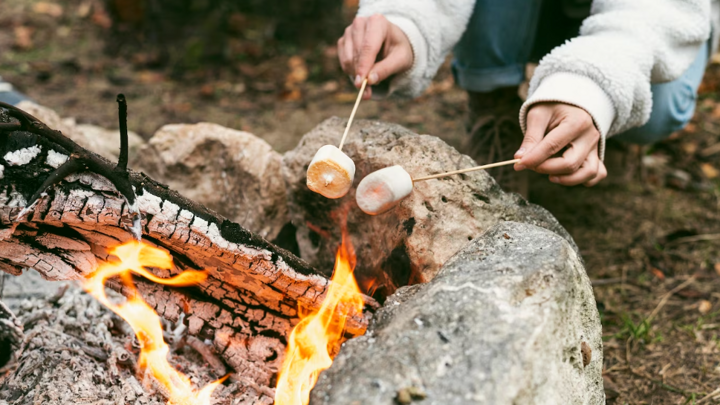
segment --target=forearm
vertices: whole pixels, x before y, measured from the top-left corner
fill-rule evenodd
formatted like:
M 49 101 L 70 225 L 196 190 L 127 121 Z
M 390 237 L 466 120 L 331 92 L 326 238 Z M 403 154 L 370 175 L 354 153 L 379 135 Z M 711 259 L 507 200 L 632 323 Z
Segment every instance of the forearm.
M 578 106 L 588 111 L 602 135 L 601 148 L 605 138 L 643 124 L 649 119 L 652 105 L 651 83 L 675 80 L 690 66 L 701 46 L 708 39 L 710 31 L 710 0 L 643 0 L 621 1 L 598 0 L 594 3 L 592 16 L 584 21 L 580 36 L 555 49 L 542 60 L 531 83 L 529 98 L 521 111 L 521 123 L 525 121 L 527 110 L 536 103 L 550 99 Z M 572 91 L 582 86 L 583 91 Z

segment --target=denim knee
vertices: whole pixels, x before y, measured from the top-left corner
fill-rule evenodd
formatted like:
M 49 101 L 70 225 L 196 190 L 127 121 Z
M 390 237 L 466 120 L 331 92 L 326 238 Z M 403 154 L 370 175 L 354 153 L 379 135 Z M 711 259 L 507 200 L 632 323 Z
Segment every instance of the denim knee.
M 652 85 L 652 111 L 648 122 L 642 126 L 618 135 L 614 138 L 622 141 L 639 144 L 647 144 L 654 143 L 666 138 L 674 132 L 684 128 L 690 121 L 694 115 L 697 98 L 697 91 L 702 80 L 709 56 L 710 42 L 708 41 L 701 47 L 695 60 L 681 77 L 671 82 Z
M 645 125 L 630 130 L 617 136 L 618 140 L 639 144 L 651 144 L 666 138 L 673 133 L 685 127 L 693 117 L 697 101 L 696 90 L 691 84 L 678 79 L 678 81 L 652 86 L 653 98 L 652 112 L 649 120 Z

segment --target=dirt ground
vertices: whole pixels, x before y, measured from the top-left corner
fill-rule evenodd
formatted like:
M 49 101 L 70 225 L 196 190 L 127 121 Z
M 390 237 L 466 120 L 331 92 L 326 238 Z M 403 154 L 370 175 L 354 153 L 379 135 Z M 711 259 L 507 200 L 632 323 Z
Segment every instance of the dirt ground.
M 711 64 L 699 97 L 697 114 L 686 130 L 651 148 L 634 148 L 620 160 L 612 152 L 607 161 L 613 176 L 594 188 L 556 186 L 540 176 L 533 177 L 530 200 L 549 209 L 574 237 L 582 251 L 593 284 L 604 327 L 605 351 L 605 381 L 609 404 L 675 404 L 720 403 L 706 397 L 720 387 L 720 119 L 720 66 Z M 58 1 L 59 8 L 34 0 L 4 0 L 0 5 L 0 75 L 35 100 L 81 122 L 111 127 L 116 125 L 115 94 L 125 92 L 130 104 L 130 128 L 147 138 L 164 124 L 209 121 L 255 133 L 283 152 L 294 147 L 301 136 L 325 118 L 348 115 L 356 93 L 337 66 L 335 47 L 322 44 L 307 49 L 263 40 L 252 59 L 241 54 L 220 66 L 202 66 L 178 76 L 169 66 L 152 66 L 152 55 L 141 48 L 127 56 L 112 56 L 105 52 L 109 23 L 97 1 Z M 417 100 L 385 100 L 364 102 L 357 116 L 399 123 L 417 132 L 438 135 L 457 147 L 463 139 L 467 96 L 456 87 L 446 66 L 426 94 Z M 243 38 L 254 38 L 249 31 Z

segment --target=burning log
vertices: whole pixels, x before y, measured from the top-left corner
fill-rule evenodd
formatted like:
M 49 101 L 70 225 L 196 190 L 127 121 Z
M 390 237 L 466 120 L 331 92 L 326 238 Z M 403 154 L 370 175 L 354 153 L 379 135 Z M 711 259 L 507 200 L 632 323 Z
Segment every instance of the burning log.
M 209 276 L 195 287 L 178 288 L 160 285 L 143 279 L 135 280 L 137 291 L 154 310 L 169 321 L 178 322 L 184 315 L 188 334 L 210 342 L 222 360 L 243 378 L 260 387 L 271 388 L 283 358 L 288 335 L 298 316 L 298 307 L 318 311 L 328 286 L 328 279 L 292 254 L 271 244 L 232 222 L 143 175 L 126 169 L 128 158 L 126 136 L 122 140 L 120 158 L 117 165 L 83 148 L 28 114 L 8 105 L 0 105 L 0 270 L 19 275 L 23 268 L 33 268 L 48 280 L 79 280 L 94 272 L 100 263 L 111 259 L 110 249 L 142 235 L 145 242 L 167 251 L 174 259 L 173 268 L 152 270 L 160 277 L 176 275 L 186 270 L 206 270 Z M 346 321 L 346 331 L 352 335 L 364 333 L 369 314 L 353 312 Z M 126 133 L 124 101 L 119 98 L 121 133 Z M 109 282 L 110 287 L 129 295 L 134 294 L 121 282 Z M 255 391 L 258 399 L 264 393 Z

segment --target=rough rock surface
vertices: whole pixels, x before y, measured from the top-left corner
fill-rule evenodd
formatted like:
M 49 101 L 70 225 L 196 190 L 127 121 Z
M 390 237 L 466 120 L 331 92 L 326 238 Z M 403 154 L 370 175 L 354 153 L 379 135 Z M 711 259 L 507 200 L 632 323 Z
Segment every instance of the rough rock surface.
M 397 286 L 431 280 L 446 261 L 473 239 L 500 221 L 515 221 L 538 225 L 561 235 L 574 245 L 571 238 L 553 216 L 543 208 L 530 204 L 518 195 L 504 193 L 491 176 L 483 171 L 417 183 L 411 195 L 390 211 L 378 216 L 370 216 L 360 211 L 355 202 L 355 189 L 364 176 L 378 169 L 398 164 L 415 177 L 475 166 L 475 162 L 435 136 L 418 135 L 398 125 L 362 120 L 354 123 L 343 151 L 353 159 L 356 165 L 355 185 L 343 199 L 329 200 L 309 190 L 305 184 L 307 166 L 317 150 L 325 144 L 338 145 L 346 120 L 334 118 L 325 121 L 304 137 L 295 150 L 288 152 L 283 158 L 283 174 L 288 187 L 290 217 L 298 229 L 297 236 L 301 256 L 319 269 L 332 269 L 332 260 L 340 232 L 337 219 L 343 217 L 344 210 L 348 210 L 348 228 L 358 256 L 357 274 L 365 287 L 374 276 L 380 279 L 374 287 L 391 294 Z
M 346 342 L 331 368 L 323 373 L 311 396 L 311 404 L 351 405 L 358 404 L 392 405 L 426 397 L 420 404 L 430 405 L 479 404 L 513 405 L 603 404 L 601 327 L 591 285 L 579 258 L 571 244 L 557 235 L 532 225 L 504 222 L 496 226 L 473 242 L 450 260 L 431 283 L 401 288 L 377 314 L 366 335 Z
M 235 130 L 210 123 L 167 125 L 161 128 L 141 151 L 134 155 L 137 159 L 130 165 L 144 172 L 190 199 L 200 203 L 248 229 L 270 240 L 274 239 L 288 221 L 285 187 L 281 174 L 281 155 L 273 150 L 267 142 L 249 133 Z
M 85 124 L 77 124 L 74 118 L 66 118 L 62 119 L 55 111 L 47 107 L 26 100 L 18 104 L 18 108 L 22 109 L 40 120 L 51 128 L 58 130 L 71 139 L 87 149 L 99 154 L 112 161 L 116 161 L 118 157 L 120 148 L 120 141 L 119 130 L 110 130 L 95 125 Z M 128 136 L 130 156 L 134 156 L 145 142 L 139 135 L 129 130 Z

